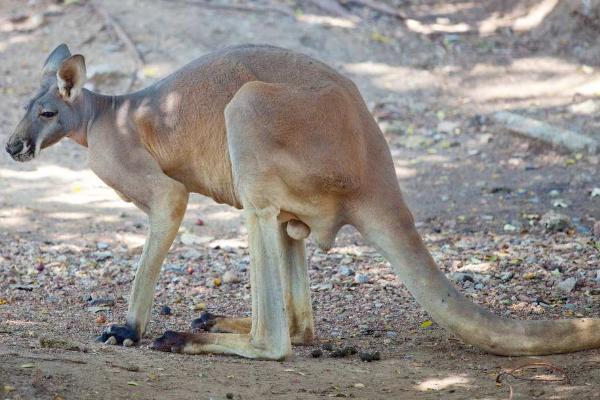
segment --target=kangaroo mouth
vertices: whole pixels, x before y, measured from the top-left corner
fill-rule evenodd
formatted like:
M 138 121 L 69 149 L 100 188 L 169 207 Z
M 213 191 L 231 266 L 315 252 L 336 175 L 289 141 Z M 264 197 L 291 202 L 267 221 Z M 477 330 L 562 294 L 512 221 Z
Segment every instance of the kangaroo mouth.
M 18 151 L 10 151 L 7 146 L 7 150 L 12 158 L 16 161 L 21 162 L 26 162 L 32 160 L 35 156 L 35 145 L 31 141 L 27 140 L 22 140 L 20 148 Z

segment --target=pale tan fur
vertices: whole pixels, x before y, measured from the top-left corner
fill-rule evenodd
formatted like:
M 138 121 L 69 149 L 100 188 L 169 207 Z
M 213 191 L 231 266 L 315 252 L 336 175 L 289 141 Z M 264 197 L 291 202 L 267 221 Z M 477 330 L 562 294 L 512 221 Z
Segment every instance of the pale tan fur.
M 517 321 L 500 318 L 474 305 L 457 292 L 435 265 L 414 226 L 413 219 L 402 198 L 388 146 L 353 82 L 308 56 L 275 47 L 247 45 L 225 49 L 200 58 L 143 91 L 124 96 L 104 97 L 85 90 L 80 94 L 85 124 L 68 134 L 89 148 L 89 164 L 93 171 L 124 198 L 128 199 L 149 214 L 150 230 L 131 293 L 127 321 L 142 336 L 148 322 L 155 287 L 161 265 L 181 222 L 190 192 L 197 192 L 244 210 L 248 230 L 251 261 L 252 319 L 216 318 L 209 333 L 166 334 L 154 344 L 156 348 L 189 353 L 227 353 L 253 358 L 282 360 L 291 354 L 291 343 L 309 343 L 315 334 L 303 240 L 310 234 L 323 249 L 330 248 L 341 225 L 352 224 L 390 260 L 395 271 L 432 317 L 464 340 L 496 354 L 517 355 L 567 352 L 600 346 L 600 322 L 596 319 L 553 321 Z

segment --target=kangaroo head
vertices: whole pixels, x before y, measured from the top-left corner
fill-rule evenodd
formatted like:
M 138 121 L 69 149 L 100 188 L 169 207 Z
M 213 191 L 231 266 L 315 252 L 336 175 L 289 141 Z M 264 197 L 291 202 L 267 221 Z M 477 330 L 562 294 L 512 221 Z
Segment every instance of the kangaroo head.
M 81 95 L 86 76 L 85 62 L 83 55 L 72 55 L 65 44 L 61 44 L 50 53 L 42 68 L 41 85 L 36 94 L 30 99 L 25 107 L 25 114 L 6 144 L 6 150 L 14 160 L 25 162 L 33 159 L 43 149 L 57 142 L 64 137 L 81 129 L 83 121 L 83 100 Z

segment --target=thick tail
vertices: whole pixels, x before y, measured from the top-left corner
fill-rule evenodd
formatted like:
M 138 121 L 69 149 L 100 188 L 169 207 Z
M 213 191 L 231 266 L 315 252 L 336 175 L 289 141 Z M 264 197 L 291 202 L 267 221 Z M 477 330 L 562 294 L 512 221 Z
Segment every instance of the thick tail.
M 379 249 L 390 262 L 396 273 L 419 303 L 437 323 L 443 326 L 467 343 L 477 346 L 491 353 L 505 356 L 542 355 L 572 352 L 600 347 L 600 319 L 548 320 L 515 320 L 499 317 L 481 308 L 460 294 L 437 267 L 414 226 L 412 216 L 400 198 L 399 203 L 383 208 L 360 207 L 356 212 L 353 224 L 366 239 Z

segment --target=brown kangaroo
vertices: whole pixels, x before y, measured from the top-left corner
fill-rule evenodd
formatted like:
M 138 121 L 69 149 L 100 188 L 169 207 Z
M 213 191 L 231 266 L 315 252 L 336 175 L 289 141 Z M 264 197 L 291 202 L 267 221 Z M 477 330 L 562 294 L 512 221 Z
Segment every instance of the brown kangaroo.
M 413 218 L 403 200 L 387 143 L 354 84 L 323 63 L 293 51 L 265 45 L 246 45 L 228 48 L 203 56 L 144 90 L 121 96 L 103 96 L 82 88 L 87 73 L 82 55 L 71 55 L 66 45 L 59 45 L 44 63 L 40 91 L 30 100 L 26 114 L 5 147 L 15 160 L 26 161 L 65 136 L 89 148 L 89 166 L 104 182 L 149 215 L 150 228 L 133 285 L 125 325 L 113 325 L 99 337 L 113 343 L 139 342 L 148 324 L 155 286 L 163 260 L 176 235 L 191 191 L 244 210 L 248 230 L 251 261 L 252 317 L 234 319 L 205 314 L 194 323 L 206 331 L 197 333 L 167 332 L 151 344 L 157 350 L 191 353 L 229 353 L 251 358 L 281 360 L 291 354 L 291 345 L 311 342 L 314 332 L 304 241 L 311 233 L 320 247 L 329 250 L 341 225 L 350 224 L 383 253 L 406 286 L 434 320 L 470 344 L 499 355 L 537 355 L 568 352 L 600 347 L 600 319 L 520 321 L 501 318 L 484 310 L 462 296 L 436 266 L 414 226 Z

